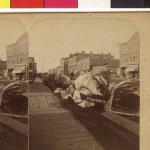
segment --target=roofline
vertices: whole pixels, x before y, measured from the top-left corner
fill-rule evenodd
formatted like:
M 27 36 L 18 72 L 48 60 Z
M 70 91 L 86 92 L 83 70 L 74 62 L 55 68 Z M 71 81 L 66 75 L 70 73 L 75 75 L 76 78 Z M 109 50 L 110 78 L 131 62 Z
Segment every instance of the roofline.
M 88 56 L 84 58 L 77 61 L 75 62 L 78 62 L 89 58 L 90 59 L 98 59 L 93 57 Z M 115 59 L 114 57 L 113 61 L 114 59 L 117 60 L 121 60 L 119 59 Z M 107 60 L 112 60 L 110 59 L 104 59 Z M 115 56 L 109 55 L 113 57 Z M 97 54 L 100 55 L 102 54 Z M 104 56 L 106 55 L 101 55 Z M 95 55 L 97 55 L 96 53 Z M 109 56 L 108 54 L 107 56 Z
M 6 48 L 17 45 L 17 42 L 18 44 L 20 40 L 29 35 L 27 34 L 29 33 L 25 33 L 20 37 L 19 38 L 19 39 L 14 43 L 7 46 L 6 47 Z
M 118 46 L 122 46 L 127 44 L 131 42 L 135 37 L 139 35 L 139 31 L 137 32 L 133 35 L 132 36 L 128 41 L 121 44 Z
M 73 55 L 68 57 L 68 59 L 78 54 L 80 53 L 77 53 L 73 54 Z
M 23 38 L 28 36 L 28 33 L 24 33 L 16 42 L 16 44 L 20 42 L 18 41 L 21 41 Z

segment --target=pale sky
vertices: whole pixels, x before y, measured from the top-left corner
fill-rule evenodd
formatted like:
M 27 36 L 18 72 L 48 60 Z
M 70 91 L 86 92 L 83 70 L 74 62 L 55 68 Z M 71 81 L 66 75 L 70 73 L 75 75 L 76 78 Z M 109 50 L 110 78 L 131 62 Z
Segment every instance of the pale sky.
M 6 51 L 6 47 L 7 45 L 14 44 L 23 34 L 27 32 L 27 31 L 25 27 L 22 23 L 17 20 L 13 19 L 0 19 L 0 58 L 4 61 L 8 60 L 7 59 Z
M 40 72 L 42 71 L 42 57 L 44 60 L 44 71 L 47 71 L 52 68 L 56 67 L 60 65 L 60 59 L 63 57 L 68 57 L 70 53 L 73 53 L 85 51 L 85 53 L 90 53 L 91 51 L 94 53 L 105 53 L 103 54 L 111 53 L 115 58 L 119 58 L 119 44 L 126 42 L 131 38 L 133 34 L 137 32 L 138 30 L 135 24 L 128 20 L 124 19 L 44 19 L 35 23 L 32 27 L 29 34 L 29 55 L 34 56 L 37 64 L 37 71 Z

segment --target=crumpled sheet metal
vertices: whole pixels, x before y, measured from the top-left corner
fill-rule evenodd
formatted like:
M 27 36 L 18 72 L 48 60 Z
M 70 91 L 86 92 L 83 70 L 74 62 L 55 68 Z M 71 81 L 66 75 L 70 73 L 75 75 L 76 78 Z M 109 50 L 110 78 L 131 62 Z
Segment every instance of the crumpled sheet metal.
M 28 91 L 26 85 L 27 84 L 19 81 L 18 81 L 11 83 L 4 87 L 4 88 L 1 93 L 2 98 L 1 101 L 1 108 L 7 110 L 12 110 L 17 111 L 15 110 L 23 111 L 21 110 L 26 111 L 28 107 Z
M 139 92 L 137 88 L 131 81 L 132 80 L 125 80 L 127 81 L 123 81 L 113 87 L 112 86 L 111 96 L 110 98 L 104 107 L 105 111 L 112 111 L 112 110 L 117 112 L 124 113 L 128 114 L 139 115 L 140 101 L 140 96 Z
M 24 83 L 21 81 L 15 81 L 17 82 L 13 82 L 5 86 L 1 92 L 2 95 L 6 90 L 12 89 L 10 90 L 14 91 L 12 90 L 18 90 L 18 92 L 22 92 L 22 93 L 27 92 L 27 87 L 25 87 L 25 83 Z M 19 86 L 22 87 L 24 88 L 19 88 Z M 20 90 L 21 91 L 19 91 L 19 90 Z
M 104 105 L 104 110 L 107 111 L 114 111 L 115 109 L 112 104 L 117 99 L 117 94 L 125 93 L 131 95 L 132 97 L 132 93 L 137 96 L 137 99 L 134 99 L 135 102 L 137 106 L 136 107 L 138 108 L 139 106 L 139 100 L 140 96 L 137 88 L 132 82 L 131 80 L 121 81 L 123 82 L 117 83 L 119 84 L 113 83 L 109 84 L 109 85 L 108 89 L 110 93 L 110 97 L 109 98 L 105 100 L 103 98 L 105 97 L 100 98 L 100 96 L 103 96 L 103 93 L 101 87 L 96 80 L 94 80 L 92 76 L 85 74 L 81 76 L 76 80 L 75 80 L 73 84 L 65 90 L 63 90 L 60 88 L 55 90 L 60 93 L 63 99 L 68 99 L 70 96 L 74 101 L 74 102 L 78 104 L 80 106 L 86 108 L 84 107 L 89 107 L 93 106 L 97 103 L 103 103 Z M 120 108 L 122 113 L 131 113 L 131 111 L 124 110 L 127 109 L 128 103 L 126 103 L 126 108 L 124 107 Z M 138 109 L 136 110 L 138 111 L 134 113 L 138 113 L 139 110 Z M 120 111 L 119 109 L 116 109 L 116 111 Z M 100 81 L 100 82 L 105 83 L 107 82 L 104 82 Z M 81 97 L 84 95 L 84 98 Z M 134 106 L 134 103 L 130 103 L 133 104 Z M 114 92 L 119 92 L 116 94 L 117 93 Z M 95 97 L 96 94 L 96 99 Z M 101 80 L 103 80 L 102 78 Z M 124 99 L 123 97 L 122 99 Z M 131 100 L 132 102 L 132 99 Z M 130 105 L 129 106 L 130 108 Z
M 65 90 L 58 88 L 55 91 L 55 93 L 61 93 L 62 97 L 62 98 L 67 99 L 68 97 L 72 97 L 75 102 L 78 103 L 79 106 L 84 107 L 89 107 L 94 106 L 96 102 L 101 102 L 102 104 L 106 103 L 107 99 L 109 98 L 107 93 L 106 91 L 110 92 L 108 90 L 104 91 L 106 87 L 107 88 L 108 88 L 107 85 L 102 85 L 107 83 L 101 74 L 99 79 L 93 78 L 93 77 L 90 71 L 87 73 L 80 76 L 74 81 L 72 85 Z M 87 99 L 83 99 L 81 98 L 81 94 L 84 94 Z M 99 99 L 100 95 L 103 100 Z M 92 97 L 93 95 L 97 97 L 99 98 Z M 104 96 L 105 98 L 105 99 L 103 98 Z M 101 83 L 101 88 L 100 86 Z M 107 94 L 107 98 L 106 96 Z M 89 101 L 88 99 L 89 97 Z M 80 100 L 80 104 L 79 102 Z

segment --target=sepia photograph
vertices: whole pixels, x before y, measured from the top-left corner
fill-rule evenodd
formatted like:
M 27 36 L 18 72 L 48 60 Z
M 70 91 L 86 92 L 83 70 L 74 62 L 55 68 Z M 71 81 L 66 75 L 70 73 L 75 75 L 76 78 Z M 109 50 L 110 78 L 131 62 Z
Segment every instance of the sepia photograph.
M 149 32 L 150 16 L 150 12 L 141 12 L 91 13 L 48 13 L 28 13 L 0 14 L 0 31 L 1 35 L 0 40 L 0 150 L 140 150 L 149 150 L 149 139 L 150 135 L 149 128 L 150 101 L 149 100 L 149 78 L 150 72 L 149 68 L 150 58 L 149 44 L 150 36 Z
M 30 46 L 29 61 L 32 58 L 37 70 L 34 80 L 29 86 L 29 148 L 32 150 L 35 148 L 39 150 L 46 149 L 66 149 L 64 150 L 77 149 L 108 150 L 115 149 L 120 150 L 139 149 L 140 91 L 140 38 L 138 29 L 134 23 L 126 19 L 43 19 L 36 22 L 32 27 L 29 33 L 29 48 Z
M 28 45 L 28 35 L 26 29 L 22 23 L 14 19 L 0 19 L 0 32 L 1 36 L 0 41 L 0 93 L 1 91 L 0 98 L 0 150 L 14 149 L 18 150 L 22 149 L 28 149 L 28 52 L 29 54 Z

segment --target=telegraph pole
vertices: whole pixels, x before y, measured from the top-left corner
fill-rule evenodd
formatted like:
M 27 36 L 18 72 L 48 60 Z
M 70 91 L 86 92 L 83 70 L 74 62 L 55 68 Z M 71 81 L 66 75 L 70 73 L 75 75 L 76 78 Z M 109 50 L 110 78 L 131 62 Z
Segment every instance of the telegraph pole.
M 44 59 L 42 57 L 42 79 L 43 77 L 43 70 L 44 68 L 43 69 L 44 65 L 43 67 L 44 63 Z

